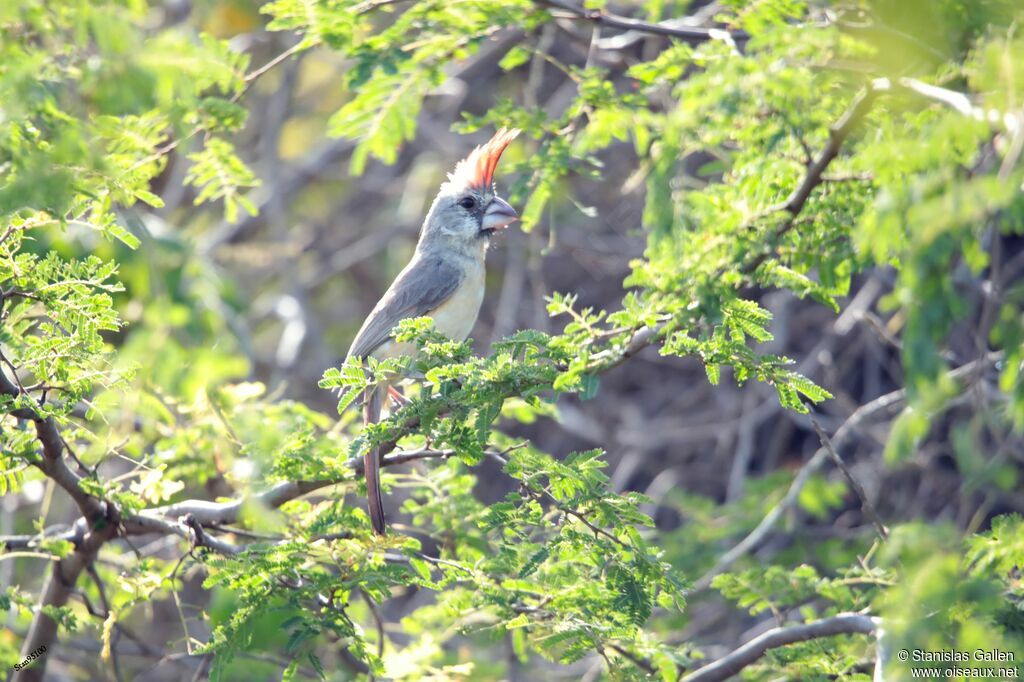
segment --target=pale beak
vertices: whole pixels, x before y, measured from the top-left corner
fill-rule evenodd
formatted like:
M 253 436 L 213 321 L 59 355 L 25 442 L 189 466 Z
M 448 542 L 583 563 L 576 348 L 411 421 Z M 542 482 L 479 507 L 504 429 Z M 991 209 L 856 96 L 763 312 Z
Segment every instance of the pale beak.
M 514 209 L 505 201 L 498 197 L 494 197 L 488 206 L 482 218 L 480 231 L 489 233 L 496 230 L 505 228 L 510 224 L 518 219 L 518 215 Z

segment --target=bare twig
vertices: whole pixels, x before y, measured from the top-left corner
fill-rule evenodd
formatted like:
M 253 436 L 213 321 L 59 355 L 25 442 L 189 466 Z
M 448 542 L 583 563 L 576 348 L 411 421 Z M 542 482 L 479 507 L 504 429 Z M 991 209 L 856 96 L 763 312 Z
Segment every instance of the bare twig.
M 111 616 L 111 608 L 104 584 L 97 571 L 94 564 L 90 564 L 86 569 L 97 588 L 103 610 L 103 618 L 108 620 Z M 115 620 L 113 627 L 115 631 L 111 636 L 111 641 L 109 649 L 110 656 L 115 678 L 119 682 L 123 682 L 123 676 L 119 661 L 118 642 L 121 632 Z
M 360 588 L 359 591 L 370 612 L 375 624 L 378 638 L 377 647 L 377 654 L 378 658 L 382 658 L 384 654 L 385 642 L 385 633 L 384 622 L 377 605 L 366 591 Z
M 859 498 L 864 512 L 874 526 L 882 540 L 888 539 L 888 531 L 866 493 L 864 489 L 854 476 L 838 453 L 832 442 L 812 413 L 809 419 L 823 446 L 837 467 L 842 473 Z
M 244 80 L 247 86 L 256 80 L 261 76 L 278 65 L 285 60 L 301 51 L 315 46 L 318 42 L 301 42 L 301 41 L 288 48 L 261 67 L 251 72 L 245 76 Z

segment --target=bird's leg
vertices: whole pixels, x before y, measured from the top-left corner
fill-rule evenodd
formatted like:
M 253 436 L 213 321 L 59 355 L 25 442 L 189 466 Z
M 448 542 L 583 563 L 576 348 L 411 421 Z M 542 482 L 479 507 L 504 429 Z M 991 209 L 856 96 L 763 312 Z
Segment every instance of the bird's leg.
M 400 391 L 393 386 L 389 385 L 387 389 L 388 393 L 398 407 L 403 407 L 409 404 L 410 400 L 403 395 Z

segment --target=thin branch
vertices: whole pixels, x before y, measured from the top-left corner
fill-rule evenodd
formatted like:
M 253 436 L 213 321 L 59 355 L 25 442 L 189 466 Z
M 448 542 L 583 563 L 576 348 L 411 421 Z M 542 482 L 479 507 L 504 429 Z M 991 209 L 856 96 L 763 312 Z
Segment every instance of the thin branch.
M 842 116 L 831 128 L 828 142 L 809 166 L 802 181 L 790 194 L 784 202 L 765 211 L 761 216 L 785 210 L 791 217 L 776 231 L 776 240 L 793 227 L 795 218 L 802 212 L 813 190 L 824 182 L 824 174 L 841 149 L 845 141 L 870 110 L 877 96 L 888 88 L 887 81 L 881 79 L 857 94 Z M 666 323 L 638 329 L 630 339 L 625 349 L 608 364 L 601 364 L 613 354 L 611 348 L 596 354 L 591 358 L 600 366 L 600 370 L 608 370 L 625 361 L 656 341 L 665 331 Z M 753 273 L 770 255 L 766 251 L 755 257 L 742 271 Z
M 313 41 L 300 41 L 273 58 L 269 62 L 247 74 L 243 78 L 243 89 L 232 98 L 231 102 L 236 102 L 243 98 L 259 78 L 275 68 L 292 56 L 320 44 L 318 39 Z M 176 149 L 179 145 L 195 136 L 204 130 L 202 126 L 196 126 L 187 135 L 172 140 L 155 150 L 154 153 L 135 163 L 130 170 L 134 170 L 139 167 L 154 160 L 158 159 Z M 387 5 L 395 4 L 403 0 L 368 0 L 354 9 L 355 14 L 362 14 Z M 9 235 L 5 234 L 4 239 Z
M 364 589 L 360 588 L 359 591 L 370 612 L 375 624 L 378 636 L 377 649 L 377 654 L 378 658 L 383 658 L 386 639 L 385 632 L 384 621 L 376 604 L 370 596 Z
M 354 480 L 347 477 L 338 479 L 287 481 L 278 484 L 265 491 L 236 500 L 218 503 L 195 499 L 146 510 L 126 521 L 128 528 L 138 528 L 136 522 L 144 524 L 149 520 L 167 517 L 175 518 L 190 515 L 199 523 L 206 525 L 225 525 L 237 522 L 243 508 L 251 503 L 269 508 L 277 508 L 289 501 L 323 488 Z M 454 455 L 454 450 L 421 449 L 412 451 L 389 453 L 382 458 L 381 466 L 386 467 L 424 459 L 445 459 Z M 358 477 L 363 471 L 362 457 L 351 457 L 344 465 Z M 388 451 L 394 447 L 394 442 L 381 445 L 383 451 Z M 153 525 L 147 532 L 161 532 Z M 182 534 L 174 530 L 173 534 Z
M 800 625 L 774 628 L 760 635 L 724 657 L 697 670 L 682 678 L 681 682 L 716 682 L 730 678 L 755 662 L 771 649 L 799 642 L 843 634 L 874 634 L 880 626 L 880 619 L 861 614 L 846 613 Z
M 301 41 L 288 48 L 261 67 L 251 72 L 244 77 L 246 87 L 268 71 L 271 70 L 285 60 L 303 50 L 316 46 L 317 42 L 307 43 Z
M 0 536 L 0 553 L 5 553 L 10 550 L 21 550 L 32 549 L 38 546 L 41 540 L 66 540 L 78 545 L 84 537 L 86 529 L 84 519 L 79 519 L 79 522 L 70 528 L 63 524 L 43 529 L 41 533 L 20 535 L 10 535 Z
M 10 236 L 16 229 L 20 229 L 11 224 L 6 229 L 2 235 L 0 235 L 0 245 L 6 242 L 6 241 Z
M 986 110 L 973 104 L 966 94 L 926 83 L 916 79 L 907 77 L 901 77 L 896 80 L 895 85 L 922 97 L 944 105 L 963 115 L 976 120 L 985 122 L 993 126 L 1002 128 L 1009 132 L 1014 133 L 1020 129 L 1021 123 L 1019 118 L 1012 113 L 1002 112 L 994 109 Z M 885 91 L 891 89 L 894 84 L 888 79 L 883 78 L 875 80 L 872 88 L 878 91 Z
M 613 642 L 609 641 L 607 646 L 629 660 L 637 666 L 645 671 L 649 675 L 654 675 L 658 672 L 653 663 L 648 659 L 640 656 L 629 651 L 625 648 Z M 609 672 L 613 671 L 610 667 Z
M 882 540 L 888 540 L 888 531 L 860 483 L 855 478 L 852 473 L 838 453 L 832 442 L 812 413 L 809 419 L 822 445 L 860 499 L 862 509 L 874 526 Z
M 86 568 L 89 574 L 97 588 L 100 597 L 100 601 L 103 608 L 103 617 L 105 620 L 111 618 L 111 610 L 110 603 L 107 596 L 105 587 L 93 563 Z M 113 626 L 115 632 L 111 637 L 111 641 L 109 649 L 110 656 L 115 678 L 119 682 L 123 682 L 123 677 L 120 666 L 118 648 L 117 644 L 120 637 L 121 632 L 115 620 Z
M 804 486 L 828 458 L 828 451 L 822 446 L 802 467 L 785 495 L 747 536 L 721 557 L 715 565 L 694 583 L 693 591 L 701 591 L 709 587 L 714 577 L 727 569 L 740 558 L 750 552 L 763 541 L 789 508 L 795 504 Z M 906 389 L 900 389 L 883 395 L 859 407 L 836 431 L 831 440 L 833 447 L 840 447 L 845 441 L 860 425 L 876 415 L 901 407 L 906 399 Z M 1002 352 L 992 352 L 983 358 L 967 363 L 947 373 L 948 378 L 956 380 L 969 376 L 983 366 L 989 366 L 1002 358 Z
M 535 0 L 537 4 L 562 10 L 582 19 L 594 22 L 610 28 L 664 36 L 681 39 L 691 43 L 698 43 L 713 40 L 727 40 L 731 42 L 746 40 L 749 36 L 745 31 L 733 31 L 717 28 L 692 27 L 680 25 L 680 21 L 652 23 L 611 13 L 601 9 L 591 9 L 563 0 Z
M 559 511 L 578 520 L 584 525 L 596 536 L 602 536 L 629 551 L 635 549 L 611 533 L 589 521 L 584 513 L 564 504 L 545 488 L 536 491 L 527 485 L 523 488 L 540 504 L 547 498 L 552 506 Z M 488 456 L 504 466 L 508 464 L 508 460 L 503 455 L 512 450 L 523 446 L 516 446 L 501 453 L 488 452 Z
M 400 3 L 407 0 L 367 0 L 350 10 L 355 14 L 363 14 L 379 8 Z
M 925 83 L 915 79 L 903 77 L 894 82 L 887 78 L 878 78 L 858 92 L 847 109 L 836 123 L 830 128 L 828 141 L 808 169 L 800 183 L 783 202 L 762 212 L 759 217 L 782 211 L 789 212 L 790 218 L 776 231 L 775 239 L 784 236 L 795 224 L 795 218 L 801 213 L 814 189 L 826 182 L 833 181 L 825 172 L 838 155 L 843 145 L 851 133 L 864 119 L 880 95 L 901 89 L 947 106 L 964 115 L 1016 134 L 1020 127 L 1020 117 L 995 110 L 986 111 L 974 105 L 965 94 Z M 744 270 L 755 271 L 768 257 L 769 253 L 762 253 Z
M 779 208 L 795 216 L 801 212 L 811 193 L 823 180 L 823 174 L 833 160 L 837 157 L 842 146 L 853 130 L 858 126 L 872 106 L 880 91 L 873 86 L 860 91 L 840 118 L 829 130 L 829 140 L 808 169 L 802 182 L 789 196 Z

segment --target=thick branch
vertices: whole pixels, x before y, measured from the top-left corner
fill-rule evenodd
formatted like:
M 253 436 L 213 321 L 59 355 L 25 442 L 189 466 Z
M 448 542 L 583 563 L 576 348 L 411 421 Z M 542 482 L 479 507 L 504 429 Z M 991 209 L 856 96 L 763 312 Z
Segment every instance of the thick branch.
M 102 519 L 106 513 L 106 504 L 99 499 L 85 492 L 81 486 L 82 478 L 68 467 L 63 457 L 64 441 L 52 417 L 42 417 L 30 408 L 18 408 L 8 411 L 11 415 L 19 419 L 32 421 L 42 448 L 42 456 L 32 463 L 47 476 L 52 479 L 72 497 L 84 517 L 94 523 Z M 0 393 L 16 399 L 21 395 L 21 390 L 4 373 L 0 371 Z
M 86 492 L 81 486 L 82 478 L 69 468 L 63 456 L 64 442 L 53 417 L 43 417 L 32 409 L 19 408 L 9 411 L 15 418 L 33 421 L 43 454 L 32 463 L 68 493 L 77 505 L 84 518 L 73 529 L 73 538 L 80 539 L 74 552 L 54 564 L 44 586 L 29 632 L 23 643 L 22 653 L 24 657 L 43 646 L 52 648 L 56 639 L 58 623 L 43 610 L 45 606 L 60 607 L 66 604 L 80 574 L 95 558 L 103 544 L 116 535 L 119 523 L 117 510 L 106 502 Z M 44 658 L 15 673 L 12 679 L 18 682 L 42 680 L 46 667 Z M 22 394 L 21 389 L 0 371 L 0 393 L 16 399 Z
M 37 660 L 31 665 L 15 673 L 11 682 L 36 682 L 44 679 L 45 662 L 52 653 L 57 633 L 58 623 L 41 610 L 43 606 L 62 607 L 66 604 L 82 571 L 93 562 L 102 545 L 113 537 L 117 531 L 117 524 L 109 524 L 99 529 L 89 533 L 74 552 L 60 561 L 55 562 L 43 588 L 36 613 L 22 647 L 22 655 L 25 656 L 43 646 L 47 646 L 47 657 Z
M 219 553 L 227 555 L 234 555 L 242 552 L 244 548 L 218 539 L 206 533 L 202 526 L 193 515 L 187 514 L 174 521 L 156 517 L 140 514 L 126 520 L 124 524 L 124 531 L 126 535 L 141 535 L 155 533 L 165 535 L 175 535 L 188 541 L 195 546 L 207 547 Z
M 775 628 L 764 633 L 722 658 L 682 678 L 682 682 L 715 682 L 728 679 L 756 661 L 771 649 L 799 642 L 842 634 L 873 634 L 879 626 L 879 619 L 864 615 L 847 613 L 801 625 Z

